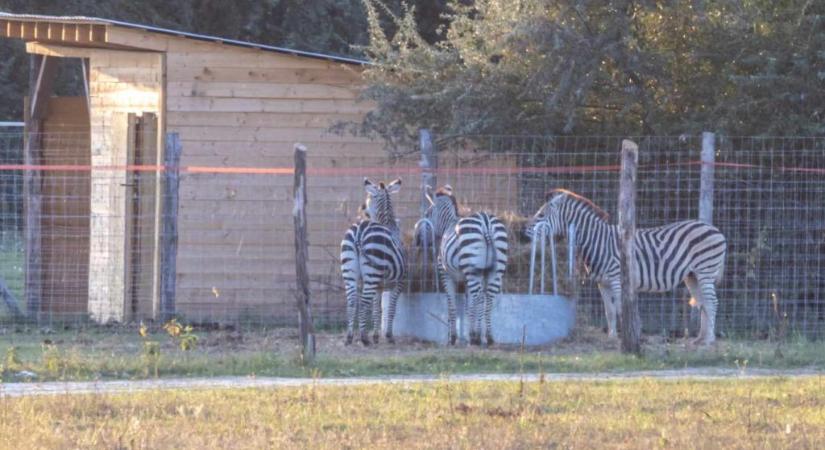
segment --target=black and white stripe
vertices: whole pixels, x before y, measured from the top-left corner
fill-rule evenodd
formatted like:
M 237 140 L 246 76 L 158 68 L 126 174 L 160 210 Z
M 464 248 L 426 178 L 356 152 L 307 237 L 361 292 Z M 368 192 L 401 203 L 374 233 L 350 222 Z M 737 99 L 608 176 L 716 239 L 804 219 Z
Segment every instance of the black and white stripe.
M 467 307 L 469 319 L 470 343 L 480 345 L 482 340 L 481 325 L 484 321 L 487 344 L 493 344 L 491 313 L 493 302 L 502 287 L 502 279 L 507 263 L 508 240 L 506 228 L 500 220 L 491 214 L 484 212 L 477 212 L 467 217 L 459 218 L 457 204 L 449 184 L 436 191 L 431 207 L 427 210 L 427 218 L 431 220 L 435 229 L 436 242 L 440 242 L 439 249 L 439 275 L 448 298 L 449 340 L 451 344 L 455 344 L 457 338 L 455 297 L 458 283 L 465 282 L 469 300 Z
M 367 330 L 368 314 L 372 313 L 373 329 L 373 342 L 378 343 L 380 334 L 381 312 L 379 289 L 392 284 L 392 290 L 388 310 L 388 318 L 386 336 L 389 342 L 393 342 L 392 328 L 397 300 L 406 283 L 406 255 L 401 241 L 399 228 L 394 213 L 390 196 L 400 190 L 401 180 L 396 180 L 386 185 L 382 182 L 377 185 L 365 178 L 365 188 L 368 195 L 362 213 L 365 219 L 349 228 L 341 244 L 341 269 L 347 297 L 347 344 L 352 343 L 356 310 L 358 317 L 360 337 L 364 345 L 369 345 Z
M 722 278 L 727 247 L 724 235 L 714 226 L 695 220 L 687 220 L 657 227 L 637 229 L 634 241 L 635 249 L 634 254 L 637 270 L 634 276 L 635 289 L 640 292 L 665 292 L 676 288 L 684 280 L 701 312 L 701 326 L 697 341 L 708 344 L 715 340 L 715 319 L 718 302 L 715 285 Z M 566 235 L 569 224 L 574 224 L 576 232 L 575 244 L 592 279 L 597 282 L 605 307 L 609 335 L 615 338 L 617 331 L 616 319 L 621 310 L 621 278 L 619 252 L 618 226 L 607 223 L 608 215 L 589 200 L 567 190 L 554 190 L 548 197 L 548 201 L 539 210 L 528 224 L 525 230 L 530 237 L 537 222 L 546 222 L 548 233 L 552 236 Z

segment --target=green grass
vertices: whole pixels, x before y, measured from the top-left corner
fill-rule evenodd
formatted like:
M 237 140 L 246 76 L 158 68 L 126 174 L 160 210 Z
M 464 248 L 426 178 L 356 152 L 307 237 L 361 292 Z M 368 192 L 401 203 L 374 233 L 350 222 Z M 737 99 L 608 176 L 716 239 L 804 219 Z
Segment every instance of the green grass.
M 24 258 L 24 252 L 18 246 L 8 242 L 4 234 L 0 231 L 0 280 L 3 281 L 19 302 L 23 302 L 24 282 L 24 272 L 23 268 Z M 13 317 L 11 313 L 4 302 L 0 301 L 0 324 L 4 319 Z M 21 310 L 25 311 L 25 304 L 18 305 Z
M 751 342 L 722 340 L 712 348 L 696 348 L 679 343 L 651 342 L 645 346 L 645 354 L 642 358 L 620 354 L 616 343 L 580 336 L 572 341 L 541 349 L 529 349 L 523 353 L 516 348 L 477 349 L 464 347 L 445 348 L 417 343 L 382 344 L 376 348 L 342 345 L 342 334 L 328 333 L 318 335 L 318 355 L 314 364 L 306 366 L 300 360 L 297 340 L 291 330 L 261 330 L 241 332 L 195 332 L 199 337 L 196 349 L 189 351 L 180 350 L 178 341 L 159 331 L 142 339 L 135 330 L 95 328 L 44 334 L 32 330 L 20 332 L 0 328 L 0 375 L 3 381 L 25 381 L 24 371 L 36 373 L 35 381 L 60 380 L 136 379 L 146 378 L 242 375 L 299 377 L 306 376 L 340 377 L 408 374 L 550 372 L 605 372 L 708 367 L 742 368 L 751 367 L 783 369 L 804 368 L 825 369 L 825 355 L 821 343 L 799 340 L 776 343 L 764 341 Z M 154 348 L 145 342 L 156 342 Z
M 825 443 L 825 381 L 822 376 L 796 379 L 775 378 L 754 380 L 696 381 L 666 381 L 647 379 L 628 381 L 528 383 L 510 382 L 457 383 L 445 379 L 429 384 L 375 385 L 371 386 L 159 391 L 111 395 L 69 395 L 15 398 L 0 397 L 0 448 L 15 448 L 474 448 L 822 448 Z

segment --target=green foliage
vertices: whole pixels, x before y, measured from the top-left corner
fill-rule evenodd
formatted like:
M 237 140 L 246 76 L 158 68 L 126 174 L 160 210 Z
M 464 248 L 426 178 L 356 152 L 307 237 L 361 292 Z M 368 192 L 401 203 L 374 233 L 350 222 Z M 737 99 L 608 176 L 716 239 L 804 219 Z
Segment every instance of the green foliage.
M 365 72 L 369 85 L 364 97 L 379 105 L 362 123 L 359 131 L 377 133 L 396 143 L 409 141 L 418 127 L 432 128 L 443 134 L 676 134 L 709 129 L 735 135 L 809 135 L 825 133 L 822 114 L 825 62 L 822 3 L 799 0 L 776 2 L 752 0 L 725 0 L 717 2 L 671 2 L 558 0 L 450 0 L 447 25 L 441 29 L 442 42 L 428 43 L 420 34 L 413 7 L 396 16 L 376 0 L 367 0 L 370 42 L 364 52 L 377 63 Z M 396 25 L 393 33 L 387 33 L 382 21 L 388 18 Z

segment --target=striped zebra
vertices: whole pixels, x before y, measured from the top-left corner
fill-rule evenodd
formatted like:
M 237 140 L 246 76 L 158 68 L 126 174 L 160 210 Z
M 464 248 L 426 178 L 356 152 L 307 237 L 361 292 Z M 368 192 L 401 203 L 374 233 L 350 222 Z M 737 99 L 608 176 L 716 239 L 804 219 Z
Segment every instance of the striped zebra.
M 390 197 L 401 189 L 401 179 L 395 180 L 388 184 L 380 183 L 376 184 L 365 178 L 365 187 L 367 194 L 367 200 L 360 214 L 364 219 L 350 227 L 341 243 L 341 269 L 347 297 L 347 330 L 346 345 L 352 344 L 355 318 L 357 312 L 361 342 L 366 346 L 370 344 L 367 332 L 368 315 L 372 312 L 373 330 L 373 341 L 378 344 L 381 320 L 381 302 L 378 290 L 392 284 L 392 290 L 389 304 L 386 337 L 390 343 L 394 342 L 392 328 L 397 300 L 406 283 L 406 258 Z
M 434 199 L 427 196 L 431 203 L 426 215 L 435 228 L 436 242 L 440 242 L 439 249 L 439 275 L 448 299 L 449 341 L 453 346 L 457 339 L 455 302 L 457 283 L 465 281 L 469 299 L 468 304 L 471 344 L 480 345 L 482 341 L 481 324 L 485 322 L 487 345 L 494 344 L 491 322 L 491 311 L 495 296 L 501 291 L 503 274 L 507 264 L 508 238 L 506 228 L 498 218 L 485 212 L 479 212 L 463 218 L 459 217 L 457 204 L 450 185 L 445 185 L 436 191 Z
M 718 303 L 715 286 L 723 274 L 727 246 L 725 236 L 714 226 L 695 220 L 688 220 L 651 228 L 637 229 L 634 240 L 635 250 L 634 254 L 637 270 L 633 281 L 638 292 L 664 292 L 676 288 L 683 280 L 700 309 L 701 324 L 696 343 L 711 344 L 715 339 L 715 320 Z M 538 222 L 546 222 L 547 232 L 551 237 L 565 235 L 570 224 L 574 225 L 576 231 L 575 244 L 591 277 L 598 285 L 605 307 L 609 337 L 617 337 L 617 316 L 621 311 L 621 276 L 620 269 L 618 227 L 608 223 L 609 215 L 589 200 L 570 191 L 556 189 L 549 194 L 546 202 L 528 223 L 525 229 L 527 236 L 531 237 Z

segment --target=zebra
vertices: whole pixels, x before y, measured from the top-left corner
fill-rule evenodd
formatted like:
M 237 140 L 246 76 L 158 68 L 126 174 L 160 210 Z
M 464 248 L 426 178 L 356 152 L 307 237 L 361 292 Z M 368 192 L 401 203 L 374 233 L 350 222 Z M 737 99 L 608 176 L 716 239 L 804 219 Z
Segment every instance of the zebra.
M 392 328 L 397 300 L 406 283 L 406 256 L 390 198 L 401 189 L 401 180 L 397 179 L 386 185 L 382 182 L 377 185 L 365 177 L 364 183 L 367 199 L 360 212 L 362 219 L 348 229 L 341 243 L 340 259 L 347 300 L 347 330 L 346 345 L 352 344 L 355 318 L 357 310 L 360 338 L 365 347 L 370 344 L 366 328 L 368 316 L 371 310 L 373 323 L 373 342 L 377 344 L 379 340 L 381 315 L 380 298 L 377 294 L 380 287 L 392 286 L 388 312 L 386 335 L 388 342 L 394 343 Z
M 664 292 L 674 289 L 683 280 L 700 310 L 701 326 L 695 343 L 710 344 L 715 340 L 715 321 L 718 302 L 715 285 L 722 279 L 727 248 L 726 238 L 715 226 L 696 220 L 686 220 L 657 227 L 638 229 L 634 237 L 636 270 L 634 284 L 638 292 Z M 545 203 L 526 225 L 525 232 L 531 238 L 537 224 L 542 221 L 547 225 L 546 232 L 551 236 L 564 236 L 571 223 L 576 229 L 575 244 L 590 276 L 597 284 L 604 303 L 609 336 L 615 338 L 617 334 L 616 317 L 621 311 L 621 282 L 618 227 L 608 223 L 609 215 L 589 200 L 573 192 L 558 188 L 549 193 Z
M 493 215 L 485 212 L 478 212 L 466 217 L 459 217 L 457 204 L 450 184 L 437 189 L 433 198 L 426 195 L 431 204 L 426 213 L 426 218 L 432 221 L 439 250 L 439 275 L 448 300 L 449 339 L 450 345 L 455 345 L 457 337 L 455 300 L 457 283 L 465 281 L 469 297 L 468 305 L 470 329 L 470 344 L 481 345 L 481 322 L 485 322 L 487 345 L 494 344 L 491 319 L 491 310 L 495 296 L 501 291 L 503 275 L 507 266 L 508 237 L 506 228 L 500 220 Z

